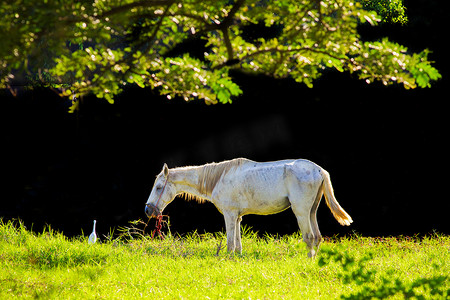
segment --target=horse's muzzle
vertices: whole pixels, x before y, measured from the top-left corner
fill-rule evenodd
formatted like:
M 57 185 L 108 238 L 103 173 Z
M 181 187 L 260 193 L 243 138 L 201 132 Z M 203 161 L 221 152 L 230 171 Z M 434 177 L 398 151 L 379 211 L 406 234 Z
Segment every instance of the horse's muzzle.
M 152 204 L 146 204 L 145 212 L 148 217 L 150 218 L 159 216 L 161 213 L 159 209 L 155 206 Z

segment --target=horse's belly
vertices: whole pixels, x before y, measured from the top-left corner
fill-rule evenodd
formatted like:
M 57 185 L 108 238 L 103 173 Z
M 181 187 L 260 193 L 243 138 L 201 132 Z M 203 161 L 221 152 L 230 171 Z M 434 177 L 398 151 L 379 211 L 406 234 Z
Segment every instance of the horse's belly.
M 235 199 L 240 205 L 242 214 L 262 214 L 260 215 L 274 214 L 282 211 L 290 207 L 290 203 L 285 190 L 284 186 L 281 182 L 274 181 L 257 184 L 247 185 L 242 185 L 235 197 Z
M 265 215 L 278 213 L 290 207 L 290 203 L 287 197 L 273 199 L 275 198 L 270 199 L 266 198 L 260 198 L 260 200 L 242 199 L 242 204 L 244 204 L 240 211 L 242 215 L 248 214 L 252 214 Z

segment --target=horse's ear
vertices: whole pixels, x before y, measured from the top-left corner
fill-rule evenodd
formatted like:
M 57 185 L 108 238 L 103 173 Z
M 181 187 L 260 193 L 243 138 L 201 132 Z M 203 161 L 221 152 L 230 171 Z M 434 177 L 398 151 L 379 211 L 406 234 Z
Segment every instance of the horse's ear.
M 163 173 L 166 178 L 169 174 L 169 169 L 166 163 L 165 163 L 163 167 Z

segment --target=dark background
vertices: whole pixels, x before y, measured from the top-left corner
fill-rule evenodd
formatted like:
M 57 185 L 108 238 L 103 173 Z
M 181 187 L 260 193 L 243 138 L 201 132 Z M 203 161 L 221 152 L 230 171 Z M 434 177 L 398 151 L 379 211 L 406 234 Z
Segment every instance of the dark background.
M 318 220 L 322 235 L 348 234 L 355 231 L 364 235 L 399 235 L 425 234 L 436 230 L 449 235 L 447 181 L 446 170 L 448 150 L 447 102 L 448 98 L 448 58 L 443 44 L 446 40 L 441 32 L 448 17 L 435 1 L 405 1 L 410 22 L 407 26 L 385 25 L 374 28 L 360 28 L 363 38 L 374 41 L 384 35 L 416 52 L 428 48 L 433 51 L 431 56 L 444 78 L 428 89 L 404 90 L 401 86 L 385 87 L 379 84 L 367 85 L 348 74 L 328 71 L 309 89 L 291 80 L 276 80 L 263 76 L 250 76 L 236 72 L 232 75 L 245 93 L 230 105 L 207 106 L 200 102 L 187 103 L 180 99 L 168 100 L 147 89 L 131 88 L 121 94 L 114 105 L 92 98 L 84 98 L 79 113 L 67 114 L 69 103 L 50 90 L 40 89 L 29 92 L 21 90 L 15 99 L 3 90 L 1 94 L 2 184 L 0 215 L 4 220 L 20 217 L 28 226 L 39 232 L 46 223 L 70 236 L 90 233 L 93 219 L 97 219 L 97 230 L 100 235 L 107 234 L 111 227 L 118 227 L 138 218 L 145 219 L 144 208 L 155 178 L 165 161 L 171 167 L 201 164 L 239 157 L 244 157 L 259 161 L 299 158 L 312 160 L 330 172 L 337 199 L 354 220 L 351 227 L 341 227 L 334 219 L 324 203 L 319 206 Z M 164 212 L 170 216 L 172 232 L 219 231 L 224 229 L 224 219 L 211 203 L 201 204 L 176 199 Z M 299 229 L 291 209 L 279 214 L 268 216 L 245 216 L 243 223 L 262 233 L 293 233 Z

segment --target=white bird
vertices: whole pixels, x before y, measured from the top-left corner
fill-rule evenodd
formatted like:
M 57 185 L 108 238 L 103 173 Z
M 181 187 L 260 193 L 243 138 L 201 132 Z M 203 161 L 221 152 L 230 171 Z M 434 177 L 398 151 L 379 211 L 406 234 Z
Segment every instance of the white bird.
M 93 230 L 89 237 L 88 242 L 89 244 L 93 244 L 96 243 L 97 238 L 96 231 L 96 220 L 94 220 Z

